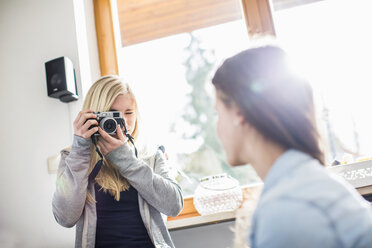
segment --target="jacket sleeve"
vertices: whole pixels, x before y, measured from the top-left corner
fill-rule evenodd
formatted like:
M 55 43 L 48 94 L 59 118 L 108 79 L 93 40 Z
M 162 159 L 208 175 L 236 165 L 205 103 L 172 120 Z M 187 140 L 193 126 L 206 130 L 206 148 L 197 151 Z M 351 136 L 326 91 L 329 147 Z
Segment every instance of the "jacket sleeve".
M 78 136 L 74 136 L 73 144 L 70 151 L 64 150 L 61 151 L 61 159 L 57 174 L 56 189 L 53 196 L 52 205 L 53 213 L 57 222 L 64 227 L 73 227 L 79 219 L 82 214 L 85 205 L 87 192 L 88 180 L 88 174 L 91 150 L 90 149 L 90 139 L 85 139 Z
M 160 212 L 168 216 L 177 216 L 181 211 L 183 207 L 183 201 L 182 190 L 175 180 L 170 177 L 170 169 L 164 156 L 161 152 L 156 152 L 155 163 L 155 172 L 143 161 L 136 158 L 127 143 L 107 154 L 105 158 L 117 166 L 120 172 L 137 191 L 146 202 L 151 205 Z

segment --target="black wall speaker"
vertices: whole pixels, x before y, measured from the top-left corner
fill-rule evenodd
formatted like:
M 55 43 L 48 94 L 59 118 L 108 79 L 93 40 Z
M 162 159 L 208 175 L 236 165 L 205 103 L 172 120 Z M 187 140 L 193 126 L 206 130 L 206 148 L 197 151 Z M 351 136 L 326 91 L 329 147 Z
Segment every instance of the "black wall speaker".
M 46 76 L 47 82 L 47 89 L 49 97 L 58 98 L 63 102 L 70 102 L 78 99 L 77 90 L 76 84 L 75 73 L 71 60 L 66 57 L 61 57 L 52 60 L 45 63 Z

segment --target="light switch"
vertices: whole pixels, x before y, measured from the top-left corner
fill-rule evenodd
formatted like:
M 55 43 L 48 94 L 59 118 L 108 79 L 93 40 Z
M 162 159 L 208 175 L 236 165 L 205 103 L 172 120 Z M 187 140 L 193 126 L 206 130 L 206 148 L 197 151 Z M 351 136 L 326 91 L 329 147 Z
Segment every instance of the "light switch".
M 48 173 L 51 174 L 56 174 L 58 169 L 59 164 L 61 157 L 61 156 L 62 155 L 58 154 L 56 155 L 55 155 L 48 157 Z

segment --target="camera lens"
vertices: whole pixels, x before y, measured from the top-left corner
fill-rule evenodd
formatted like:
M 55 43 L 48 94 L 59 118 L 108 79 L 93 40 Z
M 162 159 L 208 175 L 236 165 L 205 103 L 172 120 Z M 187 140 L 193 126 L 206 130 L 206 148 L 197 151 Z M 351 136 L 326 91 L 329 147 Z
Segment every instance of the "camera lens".
M 115 119 L 106 117 L 102 121 L 101 119 L 100 125 L 103 130 L 110 134 L 115 133 L 116 129 L 117 123 Z

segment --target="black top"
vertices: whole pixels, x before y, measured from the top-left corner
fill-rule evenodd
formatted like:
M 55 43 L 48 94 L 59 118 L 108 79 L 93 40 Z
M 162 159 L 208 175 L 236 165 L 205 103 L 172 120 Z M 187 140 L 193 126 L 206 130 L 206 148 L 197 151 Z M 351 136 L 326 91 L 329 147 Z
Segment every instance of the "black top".
M 139 248 L 137 247 L 146 248 L 154 248 L 143 222 L 139 211 L 138 196 L 138 192 L 131 185 L 128 191 L 122 191 L 120 194 L 120 202 L 116 201 L 112 195 L 110 195 L 108 191 L 105 193 L 98 184 L 95 184 L 95 192 L 97 216 L 96 237 L 95 247 L 107 247 L 114 248 L 118 247 Z

